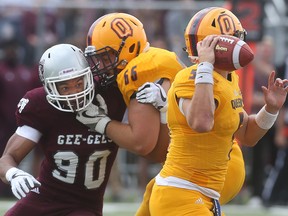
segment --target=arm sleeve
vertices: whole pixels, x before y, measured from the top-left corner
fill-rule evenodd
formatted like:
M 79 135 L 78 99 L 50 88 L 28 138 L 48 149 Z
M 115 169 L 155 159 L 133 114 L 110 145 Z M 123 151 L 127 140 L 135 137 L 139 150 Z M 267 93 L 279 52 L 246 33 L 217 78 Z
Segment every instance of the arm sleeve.
M 28 139 L 36 143 L 38 143 L 42 135 L 42 133 L 35 129 L 26 125 L 23 126 L 19 127 L 18 127 L 16 131 L 16 135 L 17 133 L 18 135 Z

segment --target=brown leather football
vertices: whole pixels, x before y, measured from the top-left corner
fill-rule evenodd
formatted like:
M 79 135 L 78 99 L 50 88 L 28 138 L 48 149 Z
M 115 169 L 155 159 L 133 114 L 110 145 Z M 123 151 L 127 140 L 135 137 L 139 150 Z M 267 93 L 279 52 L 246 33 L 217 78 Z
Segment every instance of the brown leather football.
M 214 67 L 217 71 L 217 69 L 228 71 L 231 71 L 244 67 L 250 63 L 254 58 L 254 54 L 253 52 L 247 43 L 240 39 L 236 37 L 228 35 L 221 35 L 220 38 L 215 47 L 215 60 Z

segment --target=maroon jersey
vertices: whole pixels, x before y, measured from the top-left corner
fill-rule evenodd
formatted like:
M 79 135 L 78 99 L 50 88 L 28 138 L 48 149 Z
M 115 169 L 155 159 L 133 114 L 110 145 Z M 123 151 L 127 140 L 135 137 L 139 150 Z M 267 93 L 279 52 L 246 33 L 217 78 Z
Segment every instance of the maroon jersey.
M 35 190 L 22 199 L 9 211 L 12 213 L 7 215 L 14 215 L 13 212 L 22 212 L 18 215 L 67 215 L 69 211 L 82 209 L 90 211 L 97 215 L 102 215 L 103 201 L 103 197 L 112 166 L 118 150 L 118 146 L 105 136 L 95 132 L 90 132 L 87 127 L 76 120 L 75 113 L 62 112 L 56 109 L 49 104 L 46 99 L 46 94 L 42 86 L 26 93 L 19 104 L 16 113 L 17 122 L 19 126 L 27 125 L 36 129 L 43 134 L 38 144 L 42 147 L 45 156 L 41 166 L 40 173 L 38 179 L 41 183 L 39 190 Z M 112 119 L 121 121 L 126 107 L 118 88 L 112 87 L 100 93 L 105 100 L 108 107 L 108 116 Z M 49 207 L 43 207 L 44 202 L 49 202 Z M 30 209 L 24 209 L 27 205 Z

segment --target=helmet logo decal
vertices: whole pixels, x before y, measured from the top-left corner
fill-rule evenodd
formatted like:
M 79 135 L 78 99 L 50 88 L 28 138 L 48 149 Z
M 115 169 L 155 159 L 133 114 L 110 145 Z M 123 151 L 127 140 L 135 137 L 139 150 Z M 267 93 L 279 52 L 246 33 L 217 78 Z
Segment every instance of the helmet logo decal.
M 73 69 L 75 68 L 68 68 L 70 69 L 65 69 L 59 72 L 59 75 L 64 75 L 68 73 L 70 73 L 75 71 L 77 71 Z
M 122 18 L 115 18 L 111 23 L 111 28 L 117 35 L 120 39 L 126 38 L 133 35 L 133 30 L 131 26 Z
M 44 74 L 43 76 L 44 72 L 44 67 L 45 59 L 43 59 L 43 60 L 39 62 L 38 70 L 39 74 L 39 79 L 40 77 L 41 82 L 44 82 Z
M 30 99 L 22 98 L 19 102 L 17 106 L 19 110 L 19 113 L 21 113 L 27 104 L 28 104 L 29 100 Z
M 234 34 L 234 33 L 236 30 L 235 24 L 232 18 L 232 17 L 227 14 L 223 14 L 218 17 L 218 22 L 221 32 L 221 34 L 227 35 L 230 34 Z

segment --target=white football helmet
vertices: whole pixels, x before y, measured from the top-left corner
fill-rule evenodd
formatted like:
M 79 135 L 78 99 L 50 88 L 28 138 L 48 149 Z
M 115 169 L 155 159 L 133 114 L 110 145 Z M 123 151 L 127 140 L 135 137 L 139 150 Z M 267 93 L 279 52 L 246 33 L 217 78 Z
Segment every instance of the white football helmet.
M 47 94 L 46 98 L 51 105 L 57 109 L 61 111 L 68 112 L 72 112 L 79 111 L 83 109 L 89 105 L 92 101 L 94 97 L 95 92 L 94 87 L 93 76 L 88 63 L 83 53 L 80 49 L 73 45 L 69 44 L 58 44 L 46 50 L 42 56 L 39 63 L 39 76 Z M 57 83 L 77 78 L 82 76 L 84 80 L 84 87 L 83 91 L 74 94 L 64 95 L 60 95 L 57 89 Z

